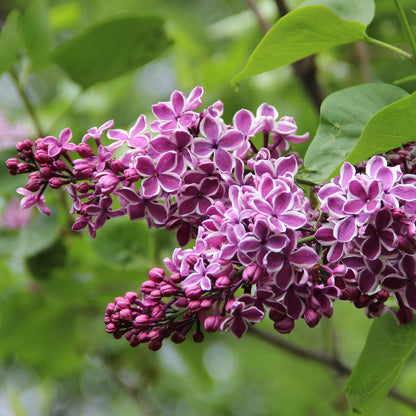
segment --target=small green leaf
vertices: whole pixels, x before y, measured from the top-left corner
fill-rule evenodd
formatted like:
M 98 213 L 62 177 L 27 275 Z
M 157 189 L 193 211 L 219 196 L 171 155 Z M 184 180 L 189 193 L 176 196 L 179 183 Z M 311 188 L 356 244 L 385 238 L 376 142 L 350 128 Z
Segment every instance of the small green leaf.
M 399 79 L 394 81 L 393 83 L 394 85 L 398 85 L 403 84 L 408 82 L 412 82 L 416 81 L 416 74 L 413 74 Z
M 322 104 L 321 109 L 320 123 L 316 134 L 305 155 L 304 162 L 305 171 L 300 172 L 299 176 L 315 183 L 320 183 L 337 174 L 336 169 L 345 159 L 350 152 L 354 149 L 367 122 L 378 111 L 390 104 L 406 96 L 406 92 L 399 88 L 388 84 L 376 83 L 378 84 L 364 84 L 338 91 L 327 97 Z
M 269 30 L 252 54 L 243 70 L 234 77 L 233 84 L 241 80 L 289 64 L 312 54 L 343 44 L 363 39 L 366 26 L 361 23 L 342 19 L 326 6 L 306 6 L 292 11 L 278 20 L 276 24 Z
M 53 244 L 56 239 L 57 239 L 59 230 L 58 215 L 53 212 L 48 216 L 41 214 L 37 214 L 30 222 L 28 226 L 21 230 L 19 234 L 17 247 L 15 253 L 21 257 L 27 257 L 32 256 L 44 250 Z
M 360 22 L 367 26 L 373 19 L 375 11 L 375 7 L 374 0 L 307 0 L 301 4 L 301 8 L 308 5 L 320 5 L 325 6 L 329 8 L 335 12 L 338 16 L 346 20 L 350 20 Z
M 86 88 L 96 83 L 112 79 L 139 67 L 149 62 L 161 54 L 171 43 L 167 38 L 163 29 L 164 21 L 157 17 L 118 16 L 111 19 L 91 25 L 82 32 L 62 44 L 54 50 L 52 56 L 54 61 L 64 69 L 74 81 Z
M 22 17 L 20 26 L 22 31 L 26 49 L 29 57 L 35 70 L 42 70 L 48 65 L 49 57 L 52 41 L 52 36 L 49 22 L 48 9 L 45 0 L 36 0 L 31 2 Z
M 86 236 L 93 250 L 103 262 L 114 266 L 123 267 L 124 269 L 152 267 L 152 263 L 155 254 L 154 251 L 155 245 L 154 238 L 151 232 L 143 221 L 131 221 L 122 217 L 114 218 L 107 222 L 103 228 L 98 230 L 95 240 L 91 240 L 89 235 Z
M 4 72 L 9 70 L 15 61 L 17 57 L 17 51 L 20 45 L 19 42 L 18 30 L 19 14 L 19 10 L 13 10 L 8 16 L 2 31 L 0 35 L 0 74 Z
M 370 329 L 364 348 L 354 369 L 345 387 L 344 391 L 348 398 L 351 407 L 357 414 L 366 415 L 371 415 L 382 402 L 383 398 L 387 395 L 416 345 L 416 322 L 406 325 L 399 326 L 394 317 L 390 314 L 386 314 L 381 318 L 375 320 Z
M 388 151 L 400 146 L 405 143 L 415 141 L 416 137 L 416 92 L 409 96 L 393 103 L 384 108 L 373 116 L 368 122 L 354 148 L 348 156 L 345 161 L 355 164 L 374 155 Z

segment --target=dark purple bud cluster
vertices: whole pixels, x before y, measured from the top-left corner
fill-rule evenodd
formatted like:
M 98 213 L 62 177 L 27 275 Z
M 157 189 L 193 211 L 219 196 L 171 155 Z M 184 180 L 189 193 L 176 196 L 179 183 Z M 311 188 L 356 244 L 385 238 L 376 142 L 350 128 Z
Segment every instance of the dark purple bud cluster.
M 258 108 L 256 115 L 245 109 L 237 111 L 230 126 L 221 118 L 224 105 L 219 101 L 199 113 L 203 90 L 197 86 L 188 97 L 178 91 L 172 93 L 170 101 L 158 103 L 151 108 L 156 118 L 147 130 L 147 119 L 142 114 L 130 130 L 112 129 L 113 121 L 90 129 L 78 144 L 71 143 L 71 130 L 65 129 L 58 138 L 50 136 L 32 142 L 25 140 L 17 145 L 18 158 L 8 159 L 7 165 L 11 174 L 29 173 L 27 187 L 17 189 L 24 196 L 21 205 L 28 208 L 36 204 L 42 212 L 49 214 L 43 194 L 46 188 L 58 189 L 64 186 L 72 200 L 71 213 L 76 215 L 73 231 L 88 229 L 92 237 L 112 217 L 128 215 L 131 220 L 145 219 L 149 227 L 176 230 L 179 244 L 183 246 L 195 238 L 194 248 L 177 248 L 165 264 L 168 273 L 158 267 L 149 271 L 149 279 L 141 285 L 140 293 L 129 292 L 108 305 L 105 316 L 106 330 L 116 338 L 125 337 L 132 346 L 146 342 L 151 350 L 158 350 L 166 337 L 179 344 L 190 332 L 196 342 L 202 341 L 205 333 L 230 330 L 239 338 L 247 331 L 248 325 L 258 323 L 268 314 L 277 332 L 290 333 L 299 318 L 312 328 L 324 317 L 332 316 L 334 299 L 348 300 L 359 308 L 365 308 L 369 318 L 392 312 L 402 324 L 412 321 L 416 304 L 416 177 L 412 146 L 381 156 L 375 156 L 357 168 L 345 162 L 338 177 L 316 188 L 319 207 L 313 207 L 296 180 L 302 161 L 296 153 L 289 153 L 289 143 L 308 140 L 308 135 L 298 136 L 295 121 L 290 117 L 280 117 L 275 108 L 265 103 Z M 104 132 L 112 144 L 104 145 L 102 139 Z M 263 147 L 253 145 L 259 138 Z

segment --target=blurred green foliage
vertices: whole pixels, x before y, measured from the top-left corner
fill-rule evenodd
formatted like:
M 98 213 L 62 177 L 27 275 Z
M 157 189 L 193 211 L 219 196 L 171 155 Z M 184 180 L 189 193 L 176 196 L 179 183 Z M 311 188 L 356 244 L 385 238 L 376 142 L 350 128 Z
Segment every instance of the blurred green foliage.
M 116 341 L 104 332 L 103 318 L 105 305 L 126 291 L 138 289 L 149 268 L 159 264 L 175 248 L 175 236 L 165 231 L 147 229 L 145 224 L 113 219 L 92 241 L 88 234 L 75 234 L 70 231 L 68 208 L 64 209 L 64 195 L 57 195 L 52 204 L 53 216 L 45 217 L 35 212 L 29 226 L 21 230 L 0 229 L 0 405 L 1 415 L 112 415 L 128 413 L 140 415 L 231 415 L 327 416 L 348 414 L 348 405 L 341 391 L 346 379 L 329 369 L 293 356 L 248 335 L 239 341 L 230 334 L 214 335 L 198 345 L 188 341 L 178 346 L 168 343 L 156 354 L 144 348 L 132 349 L 126 342 Z M 230 83 L 261 39 L 262 33 L 254 12 L 241 0 L 201 0 L 197 1 L 143 0 L 10 0 L 0 3 L 0 21 L 3 26 L 0 42 L 0 72 L 16 67 L 20 84 L 34 105 L 43 132 L 37 131 L 11 76 L 5 72 L 0 78 L 0 111 L 31 129 L 31 139 L 43 134 L 55 135 L 68 125 L 79 140 L 88 128 L 113 118 L 117 128 L 129 128 L 141 113 L 151 116 L 150 105 L 167 98 L 175 88 L 188 91 L 196 85 L 205 86 L 204 107 L 219 99 L 224 102 L 225 120 L 230 121 L 237 110 L 243 107 L 253 111 L 264 101 L 274 105 L 282 115 L 294 116 L 301 132 L 315 132 L 318 124 L 318 113 L 289 66 L 241 82 L 238 91 Z M 392 82 L 409 74 L 409 63 L 382 49 L 356 42 L 323 52 L 316 57 L 319 81 L 326 94 L 364 82 Z M 362 312 L 338 301 L 334 317 L 312 330 L 301 324 L 285 338 L 307 348 L 332 353 L 336 350 L 349 364 L 354 364 L 364 343 L 370 323 Z M 144 22 L 154 19 L 162 33 L 153 53 L 137 60 L 136 37 L 127 43 L 123 28 L 115 32 L 103 22 L 120 21 L 126 15 Z M 375 17 L 368 30 L 370 35 L 405 48 L 405 40 L 391 0 L 377 0 Z M 98 29 L 104 30 L 132 51 L 124 50 L 122 66 L 108 73 L 105 60 L 95 61 L 88 51 L 96 47 L 105 55 L 105 45 L 97 45 L 86 36 Z M 0 169 L 0 199 L 2 212 L 22 179 L 10 177 L 3 165 Z M 412 356 L 397 385 L 410 396 L 416 396 L 416 358 Z M 275 1 L 257 1 L 260 12 L 267 23 L 273 24 L 278 16 Z M 406 407 L 388 398 L 378 415 L 413 415 Z M 399 85 L 411 94 L 416 84 L 415 80 Z M 3 149 L 0 154 L 2 162 L 14 153 Z M 286 3 L 292 10 L 302 2 L 293 0 Z M 407 0 L 402 5 L 409 11 L 415 2 Z M 139 29 L 134 35 L 146 39 Z

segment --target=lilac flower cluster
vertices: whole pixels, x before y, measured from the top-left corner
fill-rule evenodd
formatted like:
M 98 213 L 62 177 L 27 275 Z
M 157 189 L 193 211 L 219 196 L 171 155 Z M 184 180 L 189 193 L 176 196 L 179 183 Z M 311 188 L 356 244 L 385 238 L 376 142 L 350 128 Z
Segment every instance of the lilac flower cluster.
M 64 186 L 72 200 L 71 213 L 77 216 L 72 230 L 77 231 L 87 228 L 92 237 L 110 218 L 126 215 L 132 220 L 146 219 L 148 226 L 176 231 L 180 247 L 195 239 L 194 248 L 176 248 L 171 258 L 165 260 L 166 270 L 154 267 L 140 289 L 141 293 L 129 292 L 108 305 L 105 316 L 106 331 L 116 338 L 125 337 L 133 347 L 145 342 L 151 350 L 158 350 L 166 337 L 179 344 L 191 331 L 196 342 L 202 341 L 205 332 L 230 331 L 240 338 L 248 330 L 248 325 L 259 323 L 267 313 L 279 333 L 291 332 L 297 319 L 303 319 L 311 328 L 333 313 L 333 301 L 337 299 L 349 300 L 359 307 L 365 307 L 369 317 L 377 317 L 388 311 L 394 313 L 400 323 L 410 322 L 416 309 L 416 247 L 415 232 L 416 202 L 416 179 L 413 160 L 406 151 L 400 150 L 385 157 L 375 156 L 360 169 L 344 163 L 340 176 L 317 188 L 320 207 L 313 207 L 298 184 L 296 175 L 302 162 L 297 153 L 290 153 L 290 143 L 308 140 L 308 134 L 299 137 L 293 117 L 280 117 L 275 108 L 265 103 L 257 109 L 256 115 L 243 108 L 235 114 L 231 126 L 222 120 L 223 104 L 219 101 L 198 113 L 204 91 L 198 86 L 187 97 L 179 91 L 173 92 L 169 102 L 162 102 L 151 107 L 156 118 L 148 127 L 146 117 L 142 114 L 129 131 L 114 129 L 112 121 L 89 130 L 77 145 L 71 142 L 72 135 L 69 129 L 63 130 L 58 138 L 50 136 L 32 142 L 27 139 L 17 145 L 18 157 L 6 161 L 11 174 L 30 173 L 26 187 L 17 189 L 24 197 L 20 205 L 27 208 L 36 205 L 42 213 L 50 214 L 43 195 L 47 187 L 56 189 Z

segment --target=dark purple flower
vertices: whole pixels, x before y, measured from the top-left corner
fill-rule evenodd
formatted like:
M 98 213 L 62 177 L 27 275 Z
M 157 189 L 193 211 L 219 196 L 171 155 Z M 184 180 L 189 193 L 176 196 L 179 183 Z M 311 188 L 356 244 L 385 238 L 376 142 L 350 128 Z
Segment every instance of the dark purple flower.
M 160 195 L 164 191 L 168 193 L 177 193 L 181 182 L 180 176 L 174 172 L 176 165 L 176 156 L 174 152 L 168 152 L 163 154 L 155 166 L 154 161 L 148 156 L 138 156 L 135 162 L 135 167 L 139 174 L 145 177 L 141 185 L 143 190 L 143 196 L 147 198 L 154 198 Z
M 200 128 L 201 132 L 204 137 L 198 137 L 193 141 L 194 153 L 198 156 L 205 158 L 209 157 L 213 155 L 214 164 L 222 171 L 230 173 L 234 167 L 235 163 L 233 152 L 240 148 L 244 142 L 244 137 L 242 133 L 233 129 L 223 132 L 223 128 L 218 120 L 208 115 L 207 115 L 201 123 Z
M 399 261 L 399 269 L 402 274 L 393 274 L 386 277 L 381 283 L 383 288 L 391 292 L 404 292 L 404 298 L 408 306 L 414 310 L 416 310 L 416 260 L 414 256 L 406 255 Z

